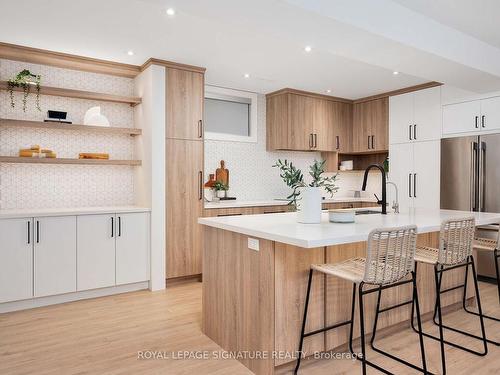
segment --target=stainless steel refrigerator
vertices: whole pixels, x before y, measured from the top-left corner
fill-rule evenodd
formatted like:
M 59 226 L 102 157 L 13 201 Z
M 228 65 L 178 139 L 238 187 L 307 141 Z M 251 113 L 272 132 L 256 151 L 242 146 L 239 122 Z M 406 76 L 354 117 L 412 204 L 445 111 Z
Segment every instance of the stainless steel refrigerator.
M 468 211 L 491 212 L 500 212 L 500 133 L 481 136 L 473 136 L 441 139 L 441 208 Z M 485 253 L 477 253 L 478 271 L 479 275 L 495 277 L 493 258 Z M 498 227 L 484 227 L 479 235 L 486 237 L 496 237 Z

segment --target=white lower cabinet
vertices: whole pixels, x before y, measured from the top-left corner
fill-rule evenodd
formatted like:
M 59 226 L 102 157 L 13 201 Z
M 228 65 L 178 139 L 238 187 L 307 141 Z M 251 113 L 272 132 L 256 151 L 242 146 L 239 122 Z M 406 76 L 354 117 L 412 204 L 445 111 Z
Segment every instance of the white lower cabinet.
M 54 295 L 76 291 L 76 216 L 63 216 L 59 217 L 34 217 L 34 224 L 34 295 L 36 297 Z
M 128 213 L 126 214 L 117 214 L 117 219 L 116 223 L 117 227 L 116 246 L 116 284 L 118 285 L 149 280 L 149 228 L 150 222 L 148 213 Z
M 0 303 L 31 298 L 33 295 L 33 218 L 21 218 L 19 219 L 4 219 L 0 220 L 0 239 L 1 243 L 0 250 Z
M 399 190 L 399 201 L 401 213 L 407 211 L 413 208 L 428 209 L 440 209 L 440 141 L 428 141 L 426 142 L 420 142 L 390 145 L 389 153 L 390 167 L 389 175 L 391 181 L 397 185 Z
M 115 222 L 115 214 L 106 214 L 102 215 L 82 215 L 77 218 L 77 291 L 106 287 L 115 285 L 115 232 L 114 228 Z

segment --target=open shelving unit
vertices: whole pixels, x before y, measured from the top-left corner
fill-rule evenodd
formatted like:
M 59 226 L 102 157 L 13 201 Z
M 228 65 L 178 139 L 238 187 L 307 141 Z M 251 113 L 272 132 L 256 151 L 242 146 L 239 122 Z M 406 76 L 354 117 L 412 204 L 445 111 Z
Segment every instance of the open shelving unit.
M 65 164 L 88 165 L 112 165 L 135 166 L 140 166 L 143 162 L 140 160 L 128 160 L 106 159 L 90 159 L 56 158 L 45 158 L 27 157 L 5 156 L 0 156 L 0 163 L 16 163 L 47 164 Z
M 116 103 L 121 103 L 128 104 L 132 106 L 136 106 L 142 102 L 142 99 L 139 97 L 128 96 L 124 96 L 102 93 L 79 90 L 62 88 L 53 87 L 41 86 L 40 93 L 42 95 L 58 96 L 65 97 L 91 100 L 104 101 Z M 8 90 L 8 81 L 0 81 L 0 90 Z M 17 88 L 17 87 L 12 90 L 21 92 L 24 90 L 21 88 Z M 32 91 L 35 92 L 34 88 Z
M 75 124 L 68 124 L 53 122 L 32 121 L 24 120 L 6 119 L 0 118 L 0 127 L 32 128 L 45 129 L 67 130 L 72 131 L 88 131 L 112 134 L 127 134 L 132 136 L 142 135 L 142 130 L 135 128 L 113 127 L 98 126 Z

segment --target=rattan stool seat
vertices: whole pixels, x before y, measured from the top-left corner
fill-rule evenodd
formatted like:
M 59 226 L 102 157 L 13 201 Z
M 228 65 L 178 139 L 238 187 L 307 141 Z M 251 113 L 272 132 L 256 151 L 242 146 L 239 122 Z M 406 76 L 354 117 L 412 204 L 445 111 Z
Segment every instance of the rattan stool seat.
M 353 258 L 338 263 L 332 264 L 314 264 L 310 267 L 319 272 L 334 276 L 350 281 L 354 283 L 360 283 L 363 279 L 365 268 L 366 258 Z
M 479 238 L 475 238 L 473 243 L 473 247 L 476 249 L 490 251 L 494 251 L 497 247 L 497 240 L 495 239 Z

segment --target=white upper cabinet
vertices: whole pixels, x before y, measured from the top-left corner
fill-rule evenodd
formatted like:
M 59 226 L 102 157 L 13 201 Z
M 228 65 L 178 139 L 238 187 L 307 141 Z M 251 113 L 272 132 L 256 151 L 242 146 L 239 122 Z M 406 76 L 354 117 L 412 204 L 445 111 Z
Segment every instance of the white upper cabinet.
M 389 136 L 390 144 L 407 143 L 407 142 L 437 140 L 441 138 L 441 123 L 442 119 L 441 98 L 441 87 L 431 88 L 394 96 L 390 96 L 389 109 Z
M 149 280 L 149 230 L 150 224 L 149 213 L 128 213 L 126 214 L 117 214 L 116 219 L 116 282 L 117 285 Z
M 4 219 L 0 220 L 0 237 L 1 241 L 0 252 L 0 303 L 31 298 L 33 295 L 32 266 L 33 268 L 33 222 L 32 218 L 22 218 L 20 219 Z
M 496 130 L 500 129 L 500 97 L 495 97 L 481 100 L 481 122 L 480 120 L 482 130 Z
M 113 286 L 115 285 L 115 214 L 107 214 L 103 215 L 81 215 L 77 219 L 77 291 Z
M 478 131 L 480 127 L 480 114 L 481 110 L 480 105 L 480 101 L 472 101 L 468 102 L 447 105 L 443 106 L 443 134 L 465 133 L 468 132 Z
M 34 218 L 34 296 L 37 297 L 67 293 L 76 291 L 76 216 L 64 216 L 60 217 L 42 217 Z

